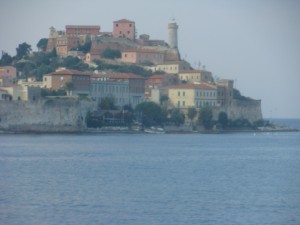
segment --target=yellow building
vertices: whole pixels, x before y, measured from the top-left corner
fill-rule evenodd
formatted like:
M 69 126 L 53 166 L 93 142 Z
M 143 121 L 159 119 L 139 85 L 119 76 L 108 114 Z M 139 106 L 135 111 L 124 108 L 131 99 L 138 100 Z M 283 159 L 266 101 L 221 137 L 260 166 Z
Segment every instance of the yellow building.
M 186 70 L 190 70 L 191 67 L 189 63 L 183 60 L 179 61 L 172 61 L 159 64 L 155 65 L 156 66 L 147 67 L 147 69 L 149 69 L 153 71 L 153 72 L 158 71 L 164 71 L 165 73 L 172 74 L 177 74 L 182 71 Z
M 208 83 L 212 83 L 213 81 L 212 73 L 208 71 L 204 70 L 187 70 L 179 73 L 179 79 L 182 81 L 186 81 L 187 83 L 204 82 Z
M 16 101 L 14 100 L 23 101 L 35 101 L 40 99 L 41 97 L 41 90 L 39 87 L 35 87 L 23 86 L 13 85 L 15 86 L 6 87 L 2 87 L 1 90 L 6 92 L 9 97 L 9 101 L 10 100 Z
M 176 86 L 170 87 L 168 92 L 168 96 L 171 103 L 175 106 L 182 109 L 192 107 L 199 108 L 207 106 L 211 107 L 215 107 L 218 106 L 217 99 L 217 88 L 216 86 L 205 83 L 201 83 L 199 84 L 184 84 Z

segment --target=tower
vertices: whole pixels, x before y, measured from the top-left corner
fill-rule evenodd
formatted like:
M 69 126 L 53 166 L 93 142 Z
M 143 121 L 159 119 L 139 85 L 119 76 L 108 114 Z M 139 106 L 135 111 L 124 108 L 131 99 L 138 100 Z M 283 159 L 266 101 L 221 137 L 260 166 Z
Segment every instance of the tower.
M 168 35 L 169 33 L 168 39 L 168 43 L 170 48 L 176 48 L 178 47 L 177 36 L 177 32 L 178 26 L 174 20 L 172 22 L 168 24 Z

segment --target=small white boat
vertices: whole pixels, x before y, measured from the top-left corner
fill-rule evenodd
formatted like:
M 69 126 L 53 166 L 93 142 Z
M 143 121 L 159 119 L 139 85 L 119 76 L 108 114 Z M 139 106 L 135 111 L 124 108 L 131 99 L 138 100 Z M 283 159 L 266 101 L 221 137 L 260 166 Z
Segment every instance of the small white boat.
M 144 132 L 154 134 L 164 134 L 165 132 L 166 131 L 162 128 L 158 127 L 149 127 L 151 128 L 146 128 L 145 127 Z

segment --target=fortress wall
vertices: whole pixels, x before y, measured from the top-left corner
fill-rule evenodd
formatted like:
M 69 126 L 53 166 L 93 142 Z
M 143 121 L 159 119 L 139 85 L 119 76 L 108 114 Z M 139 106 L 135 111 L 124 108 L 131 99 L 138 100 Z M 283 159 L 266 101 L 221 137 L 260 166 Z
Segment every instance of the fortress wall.
M 213 118 L 217 120 L 220 112 L 226 112 L 229 119 L 233 120 L 240 119 L 246 119 L 252 122 L 262 119 L 263 119 L 261 107 L 261 100 L 233 100 L 231 105 L 229 106 L 222 107 L 216 108 L 213 109 Z
M 85 118 L 88 110 L 94 110 L 96 107 L 96 103 L 86 101 L 49 99 L 34 102 L 14 101 L 0 101 L 0 130 L 18 132 L 77 132 L 84 128 L 85 128 Z

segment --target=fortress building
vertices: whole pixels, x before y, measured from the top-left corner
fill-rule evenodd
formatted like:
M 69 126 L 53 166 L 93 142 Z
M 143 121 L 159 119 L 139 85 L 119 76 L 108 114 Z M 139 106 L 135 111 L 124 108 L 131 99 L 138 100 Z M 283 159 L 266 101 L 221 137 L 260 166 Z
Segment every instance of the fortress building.
M 114 21 L 113 24 L 113 37 L 116 38 L 126 38 L 133 41 L 134 39 L 135 41 L 135 23 L 134 21 L 130 21 L 126 19 L 121 19 L 123 20 Z
M 177 34 L 178 25 L 174 22 L 172 22 L 168 24 L 168 43 L 170 48 L 176 48 L 178 47 Z

